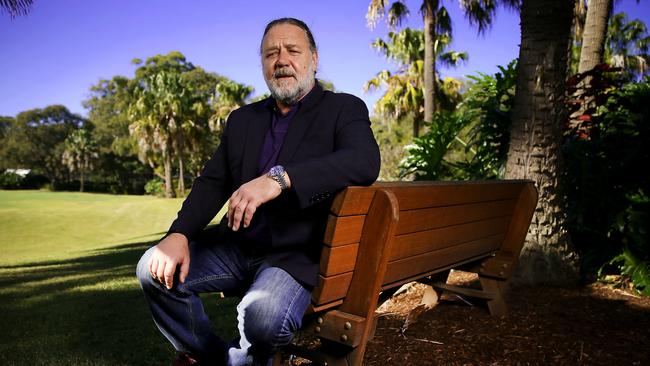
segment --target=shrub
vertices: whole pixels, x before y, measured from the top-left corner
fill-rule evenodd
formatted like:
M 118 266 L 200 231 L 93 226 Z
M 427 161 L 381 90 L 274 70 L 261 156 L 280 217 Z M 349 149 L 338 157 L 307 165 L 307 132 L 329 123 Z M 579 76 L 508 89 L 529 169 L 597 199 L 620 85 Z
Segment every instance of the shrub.
M 402 175 L 415 174 L 416 179 L 437 180 L 446 178 L 451 175 L 450 170 L 454 167 L 443 159 L 458 134 L 469 122 L 455 112 L 442 111 L 435 114 L 431 122 L 424 122 L 427 132 L 420 137 L 414 139 L 413 144 L 405 147 L 408 155 L 401 163 Z
M 0 176 L 0 188 L 7 189 L 17 189 L 21 188 L 21 185 L 24 179 L 21 175 L 12 172 L 4 171 Z
M 566 167 L 564 176 L 568 205 L 568 226 L 572 239 L 581 253 L 583 273 L 595 275 L 598 269 L 601 275 L 616 272 L 632 280 L 639 291 L 648 291 L 646 286 L 650 281 L 647 269 L 650 263 L 650 248 L 647 238 L 647 225 L 650 208 L 650 171 L 646 168 L 650 163 L 650 96 L 650 78 L 645 78 L 642 82 L 628 84 L 622 87 L 612 87 L 602 93 L 602 99 L 594 113 L 589 114 L 590 128 L 576 129 L 564 145 Z
M 443 111 L 436 114 L 433 121 L 424 125 L 428 130 L 421 138 L 415 139 L 413 144 L 406 147 L 407 156 L 402 162 L 402 176 L 414 173 L 417 179 L 493 179 L 502 176 L 505 166 L 510 137 L 511 113 L 515 91 L 517 72 L 517 64 L 515 59 L 505 67 L 499 66 L 500 71 L 493 75 L 480 73 L 476 76 L 468 76 L 474 82 L 463 96 L 463 100 L 453 112 Z
M 517 60 L 513 60 L 506 67 L 498 66 L 500 72 L 490 75 L 480 73 L 476 76 L 468 76 L 474 83 L 464 95 L 464 100 L 459 106 L 459 114 L 471 121 L 469 130 L 457 138 L 463 140 L 465 159 L 456 163 L 460 179 L 493 179 L 503 176 L 509 146 L 511 122 L 511 112 L 514 100 L 517 75 Z
M 161 197 L 163 197 L 165 193 L 165 185 L 163 181 L 159 179 L 156 178 L 151 180 L 146 183 L 144 189 L 146 194 Z

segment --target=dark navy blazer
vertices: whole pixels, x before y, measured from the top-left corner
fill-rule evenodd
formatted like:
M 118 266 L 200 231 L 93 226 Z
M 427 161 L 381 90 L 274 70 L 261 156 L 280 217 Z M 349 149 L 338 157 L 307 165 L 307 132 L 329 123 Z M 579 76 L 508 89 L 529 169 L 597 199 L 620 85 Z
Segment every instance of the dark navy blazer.
M 265 136 L 270 126 L 272 112 L 264 106 L 264 100 L 239 108 L 230 114 L 218 148 L 194 182 L 191 190 L 169 231 L 184 234 L 188 239 L 212 242 L 228 241 L 241 242 L 242 248 L 247 248 L 247 243 L 242 242 L 243 232 L 255 229 L 258 215 L 265 215 L 272 241 L 261 248 L 271 265 L 282 268 L 303 284 L 312 287 L 317 284 L 319 255 L 329 210 L 334 196 L 337 192 L 350 185 L 370 185 L 377 179 L 380 165 L 379 149 L 372 133 L 367 109 L 363 101 L 352 95 L 325 91 L 319 84 L 292 119 L 276 163 L 284 167 L 291 180 L 292 188 L 258 208 L 249 227 L 235 232 L 229 229 L 225 217 L 216 229 L 202 231 L 237 188 L 258 176 L 258 161 Z

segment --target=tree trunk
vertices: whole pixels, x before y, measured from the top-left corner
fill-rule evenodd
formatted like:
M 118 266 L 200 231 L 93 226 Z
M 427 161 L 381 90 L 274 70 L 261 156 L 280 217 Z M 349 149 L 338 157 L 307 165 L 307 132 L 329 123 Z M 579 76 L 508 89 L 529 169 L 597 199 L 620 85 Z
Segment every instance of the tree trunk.
M 184 148 L 184 144 L 183 135 L 180 129 L 176 134 L 173 147 L 176 153 L 179 166 L 178 183 L 178 193 L 181 197 L 185 195 L 184 174 L 184 166 L 183 162 L 184 158 L 183 153 Z
M 180 196 L 184 196 L 185 195 L 184 174 L 183 155 L 181 151 L 179 151 L 178 154 L 179 171 L 178 184 L 178 191 Z
M 169 147 L 163 151 L 164 159 L 165 185 L 165 196 L 168 198 L 175 198 L 176 196 L 173 188 L 172 177 L 172 160 L 171 153 Z
M 594 67 L 603 62 L 605 46 L 605 41 L 607 32 L 609 17 L 613 4 L 613 0 L 589 0 L 582 39 L 582 44 L 577 73 L 583 73 L 593 69 Z M 569 128 L 574 130 L 584 132 L 588 137 L 591 127 L 590 121 L 583 120 L 581 117 L 586 114 L 591 114 L 597 106 L 595 96 L 591 94 L 592 83 L 591 82 L 591 76 L 587 76 L 579 83 L 573 96 L 573 99 L 581 102 L 580 106 L 570 117 Z
M 568 51 L 571 29 L 573 4 L 569 1 L 541 0 L 524 0 L 521 9 L 521 32 L 522 36 L 519 58 L 517 89 L 513 108 L 511 137 L 505 174 L 507 178 L 530 179 L 535 182 L 539 193 L 539 199 L 520 259 L 516 281 L 531 284 L 541 283 L 558 284 L 568 284 L 577 280 L 577 256 L 572 247 L 566 227 L 565 202 L 559 182 L 561 175 L 561 154 L 560 147 L 563 125 L 566 119 L 566 111 L 564 98 Z
M 582 44 L 578 69 L 578 74 L 592 69 L 597 65 L 603 62 L 604 48 L 609 16 L 611 12 L 612 4 L 612 0 L 589 0 L 583 35 L 582 40 Z
M 437 0 L 424 0 L 424 7 L 425 11 L 424 16 L 424 103 L 424 120 L 428 122 L 432 122 L 435 111 L 435 75 L 436 71 L 435 56 L 436 22 L 436 11 L 440 2 Z M 418 138 L 419 134 L 420 121 L 416 119 L 413 123 L 413 136 Z

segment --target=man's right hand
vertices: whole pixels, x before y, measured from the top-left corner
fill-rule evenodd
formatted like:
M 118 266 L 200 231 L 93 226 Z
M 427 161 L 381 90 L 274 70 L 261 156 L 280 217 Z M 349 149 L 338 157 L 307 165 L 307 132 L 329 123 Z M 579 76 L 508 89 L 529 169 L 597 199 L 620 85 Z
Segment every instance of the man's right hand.
M 151 276 L 169 289 L 173 287 L 173 279 L 177 266 L 180 265 L 179 281 L 183 284 L 189 271 L 190 260 L 188 239 L 183 234 L 177 233 L 172 233 L 166 237 L 156 245 L 149 263 L 149 268 Z

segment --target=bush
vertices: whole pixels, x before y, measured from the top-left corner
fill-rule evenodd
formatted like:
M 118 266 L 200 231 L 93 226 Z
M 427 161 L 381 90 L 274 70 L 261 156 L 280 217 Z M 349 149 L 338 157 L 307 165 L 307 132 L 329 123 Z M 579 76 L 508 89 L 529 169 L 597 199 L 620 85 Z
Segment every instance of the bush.
M 378 180 L 383 181 L 392 181 L 400 179 L 404 177 L 400 174 L 400 169 L 399 165 L 406 155 L 404 148 L 412 139 L 411 134 L 412 117 L 399 123 L 393 120 L 377 119 L 372 121 L 371 127 L 380 149 L 381 167 Z
M 583 274 L 594 276 L 600 267 L 600 275 L 616 272 L 633 281 L 638 291 L 649 291 L 646 286 L 650 281 L 647 269 L 650 263 L 650 246 L 647 239 L 647 225 L 650 208 L 650 171 L 646 168 L 650 163 L 650 94 L 650 79 L 646 78 L 641 82 L 607 89 L 595 112 L 589 115 L 589 129 L 577 129 L 567 140 L 564 146 L 566 168 L 564 177 L 568 204 L 568 227 L 573 241 L 581 254 Z
M 468 76 L 474 83 L 465 94 L 463 102 L 459 106 L 459 114 L 471 122 L 469 130 L 458 138 L 464 140 L 465 160 L 457 162 L 458 174 L 458 179 L 495 179 L 503 176 L 509 147 L 511 120 L 511 113 L 514 101 L 517 73 L 517 60 L 513 60 L 506 67 L 498 66 L 500 72 L 490 75 L 480 73 L 476 76 Z
M 434 115 L 432 122 L 424 122 L 427 132 L 420 137 L 414 139 L 413 144 L 404 147 L 408 154 L 406 158 L 401 162 L 400 166 L 403 170 L 401 175 L 415 174 L 416 180 L 438 180 L 450 177 L 452 175 L 450 171 L 453 167 L 444 159 L 451 145 L 460 131 L 467 125 L 468 121 L 464 119 L 455 112 L 441 111 Z
M 3 172 L 0 176 L 0 188 L 7 189 L 17 189 L 21 188 L 22 183 L 24 179 L 21 175 L 15 173 L 9 172 Z
M 34 174 L 30 173 L 23 180 L 21 186 L 22 189 L 41 189 L 49 185 L 50 181 L 46 176 L 38 174 Z
M 403 176 L 414 172 L 416 179 L 453 179 L 457 180 L 480 179 L 493 179 L 501 177 L 505 169 L 510 136 L 511 114 L 515 91 L 517 72 L 517 63 L 515 59 L 505 67 L 499 66 L 500 72 L 490 75 L 480 73 L 476 76 L 468 76 L 474 82 L 463 96 L 464 99 L 453 112 L 442 111 L 435 114 L 432 123 L 424 123 L 428 130 L 422 137 L 415 139 L 413 144 L 406 147 L 408 155 L 401 164 Z
M 163 181 L 159 179 L 156 178 L 151 180 L 146 183 L 144 189 L 146 194 L 151 195 L 153 195 L 159 197 L 163 197 L 165 194 L 165 185 Z

